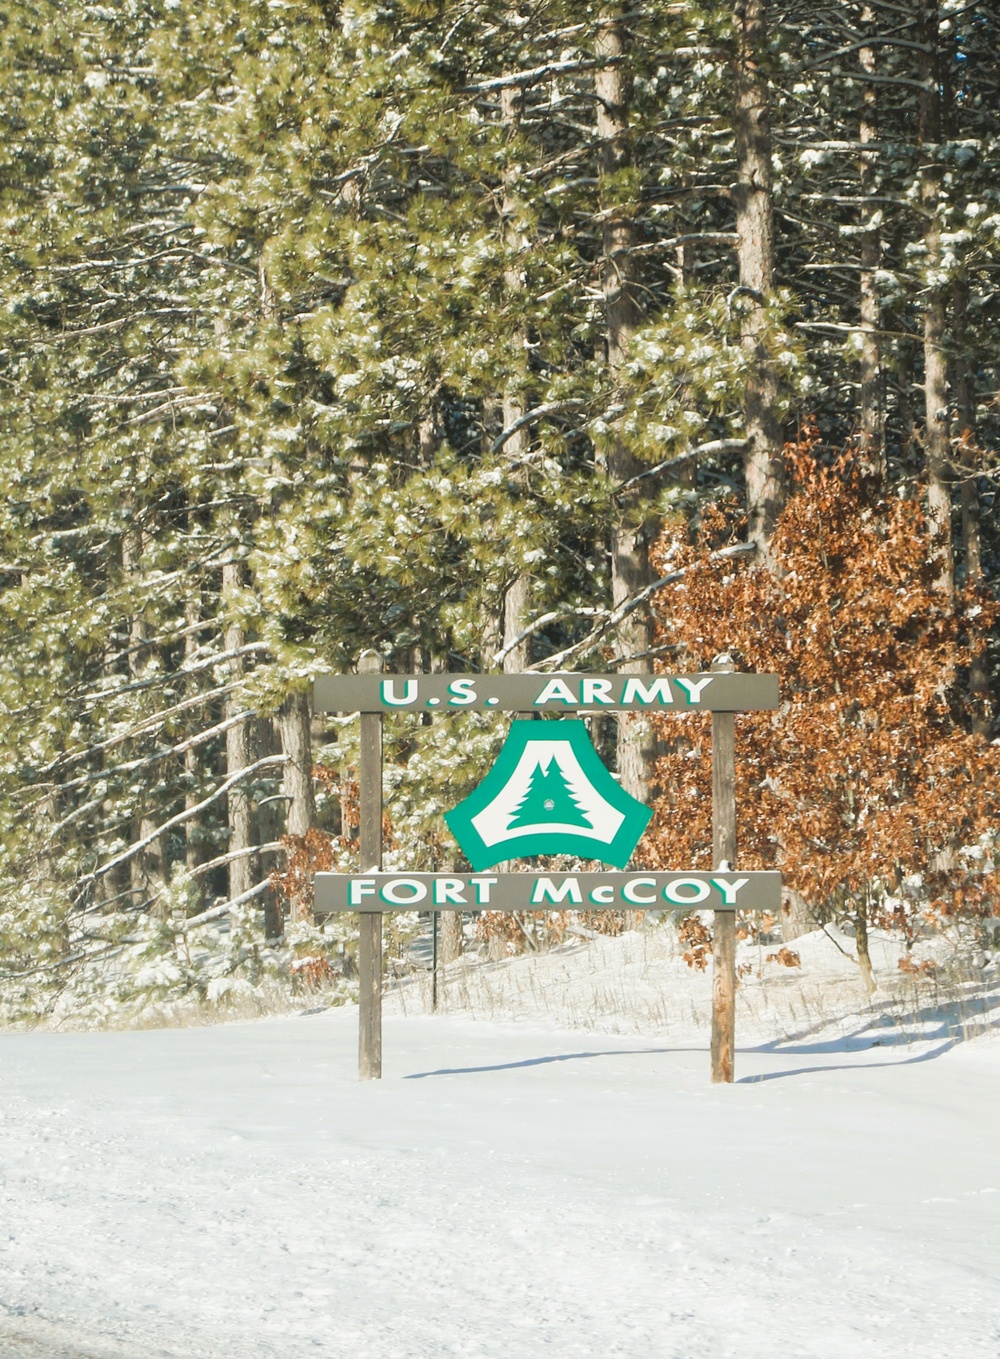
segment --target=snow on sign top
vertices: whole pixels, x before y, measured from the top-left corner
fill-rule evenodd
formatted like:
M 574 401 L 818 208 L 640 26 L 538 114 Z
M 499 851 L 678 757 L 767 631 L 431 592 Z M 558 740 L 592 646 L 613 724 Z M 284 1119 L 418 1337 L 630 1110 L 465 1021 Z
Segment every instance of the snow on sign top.
M 717 673 L 680 676 L 562 673 L 548 674 L 325 675 L 315 680 L 314 705 L 316 712 L 346 712 L 467 711 L 565 712 L 609 710 L 714 711 L 751 711 L 777 708 L 779 700 L 778 676 L 746 673 Z

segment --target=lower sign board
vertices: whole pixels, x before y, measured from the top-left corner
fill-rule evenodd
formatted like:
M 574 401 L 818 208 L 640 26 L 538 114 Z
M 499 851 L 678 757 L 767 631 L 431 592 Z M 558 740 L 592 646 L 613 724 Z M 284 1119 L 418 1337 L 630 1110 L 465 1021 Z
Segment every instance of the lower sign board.
M 713 872 L 520 873 L 464 875 L 372 872 L 367 874 L 318 873 L 315 877 L 315 914 L 324 915 L 342 911 L 383 912 L 398 910 L 487 910 L 510 911 L 569 909 L 707 909 L 715 911 L 753 910 L 780 913 L 781 873 L 765 871 L 721 871 Z

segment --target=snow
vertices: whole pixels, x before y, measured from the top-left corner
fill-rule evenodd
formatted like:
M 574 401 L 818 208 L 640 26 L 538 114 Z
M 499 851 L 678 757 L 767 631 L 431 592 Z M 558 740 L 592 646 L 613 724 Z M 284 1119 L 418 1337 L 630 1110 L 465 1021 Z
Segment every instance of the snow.
M 5 1359 L 349 1359 L 531 1359 L 548 1353 L 561 1359 L 758 1359 L 1000 1356 L 999 1043 L 988 1035 L 962 1042 L 964 1013 L 902 1002 L 848 1015 L 828 1020 L 818 999 L 791 1037 L 746 984 L 735 1086 L 708 1084 L 707 1031 L 696 1028 L 707 978 L 692 975 L 673 1030 L 609 1033 L 611 1001 L 586 1030 L 558 1028 L 541 1011 L 518 1023 L 502 1015 L 499 978 L 519 976 L 522 995 L 540 994 L 549 975 L 610 971 L 619 978 L 650 976 L 647 936 L 639 935 L 495 969 L 488 994 L 468 985 L 457 1001 L 490 1004 L 496 1018 L 417 1014 L 414 995 L 390 997 L 385 1025 L 385 1079 L 356 1082 L 357 1012 L 350 1008 L 211 1027 L 109 1032 L 0 1034 L 0 1355 Z M 782 968 L 775 984 L 801 996 L 823 979 L 818 962 L 810 978 Z M 979 991 L 978 1028 L 988 1031 L 991 996 Z M 555 1002 L 562 1023 L 573 976 Z
M 794 940 L 790 946 L 800 965 L 788 968 L 775 961 L 782 944 L 777 935 L 771 943 L 740 942 L 737 954 L 741 980 L 737 993 L 737 1031 L 743 1041 L 792 1037 L 824 1029 L 828 1036 L 849 1037 L 872 1027 L 904 1025 L 908 1036 L 955 1031 L 967 1037 L 989 1029 L 991 1012 L 1000 978 L 997 967 L 956 980 L 954 948 L 943 935 L 917 943 L 910 956 L 911 964 L 938 963 L 944 981 L 900 973 L 899 962 L 906 950 L 899 939 L 874 931 L 870 940 L 872 963 L 881 987 L 871 1003 L 862 988 L 852 939 L 828 928 Z M 530 1020 L 555 1027 L 619 1034 L 639 1034 L 702 1041 L 711 1023 L 712 968 L 696 971 L 686 963 L 672 927 L 662 926 L 613 938 L 597 936 L 583 947 L 574 939 L 562 948 L 485 967 L 474 958 L 449 969 L 443 988 L 449 1010 L 478 1019 Z M 423 1013 L 429 1006 L 430 982 L 427 976 L 419 985 L 400 988 L 387 1000 L 388 1009 L 399 1014 Z

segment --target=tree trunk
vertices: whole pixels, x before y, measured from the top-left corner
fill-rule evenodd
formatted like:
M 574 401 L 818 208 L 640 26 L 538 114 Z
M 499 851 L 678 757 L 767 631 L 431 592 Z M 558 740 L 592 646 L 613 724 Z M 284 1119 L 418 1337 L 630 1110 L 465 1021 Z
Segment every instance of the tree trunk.
M 873 995 L 877 988 L 872 966 L 869 948 L 867 909 L 866 903 L 859 901 L 855 916 L 855 940 L 862 982 L 868 995 Z
M 304 836 L 313 826 L 317 817 L 317 803 L 313 786 L 313 721 L 307 692 L 290 693 L 274 723 L 284 756 L 288 756 L 288 763 L 281 772 L 281 789 L 284 795 L 284 829 L 287 836 Z M 278 939 L 283 929 L 280 908 L 267 893 L 265 931 L 269 939 Z M 307 919 L 308 913 L 301 903 L 293 900 L 291 920 Z
M 464 942 L 463 931 L 463 916 L 461 911 L 443 911 L 439 915 L 440 962 L 445 965 L 455 962 L 462 956 Z M 430 667 L 432 673 L 445 673 L 448 668 L 448 659 L 446 654 L 432 656 Z M 448 872 L 455 872 L 455 857 L 451 854 L 444 856 L 441 871 Z
M 976 426 L 976 407 L 972 373 L 967 346 L 968 285 L 963 277 L 953 284 L 953 323 L 955 358 L 955 397 L 962 453 L 961 525 L 965 580 L 966 587 L 980 587 L 983 581 L 978 466 L 979 455 Z M 986 638 L 975 632 L 971 638 L 969 685 L 972 730 L 979 734 L 988 734 L 992 725 L 992 696 L 989 679 Z
M 626 363 L 630 341 L 643 316 L 639 304 L 635 256 L 631 253 L 636 242 L 635 203 L 623 202 L 620 175 L 633 163 L 629 116 L 631 82 L 622 59 L 626 54 L 626 31 L 619 6 L 602 18 L 595 49 L 598 57 L 612 58 L 616 64 L 599 69 L 595 78 L 603 218 L 603 286 L 607 366 L 614 380 Z M 611 528 L 610 546 L 613 606 L 617 608 L 648 585 L 652 579 L 649 557 L 649 526 L 642 512 L 643 500 L 638 496 L 623 504 Z M 645 800 L 656 751 L 652 725 L 642 716 L 621 714 L 618 722 L 617 763 L 621 786 L 633 796 Z M 620 673 L 649 673 L 653 667 L 647 654 L 652 646 L 653 624 L 648 607 L 634 610 L 616 629 L 617 655 L 627 659 L 617 668 Z M 627 481 L 642 471 L 642 464 L 617 436 L 612 438 L 606 468 L 614 485 Z
M 782 893 L 781 920 L 781 934 L 783 943 L 789 943 L 800 937 L 817 929 L 817 925 L 806 900 L 799 892 L 785 888 Z
M 881 328 L 879 303 L 876 288 L 876 274 L 881 260 L 881 235 L 878 206 L 873 197 L 877 191 L 876 157 L 874 153 L 862 151 L 859 168 L 860 195 L 872 201 L 862 206 L 863 228 L 860 238 L 860 316 L 861 326 L 860 423 L 859 454 L 862 467 L 867 475 L 882 482 L 886 474 L 885 443 L 879 332 Z M 859 140 L 863 146 L 876 141 L 878 134 L 876 85 L 866 84 L 863 91 L 863 107 L 859 127 Z M 875 53 L 873 47 L 863 47 L 858 55 L 861 68 L 868 75 L 875 74 Z M 874 11 L 866 5 L 861 19 L 867 33 L 873 32 L 875 24 Z
M 295 692 L 287 699 L 281 709 L 277 720 L 282 752 L 290 760 L 283 768 L 283 792 L 285 796 L 285 832 L 290 836 L 304 837 L 314 824 L 316 808 L 312 774 L 311 712 L 308 696 L 305 692 Z M 308 914 L 302 906 L 293 903 L 292 920 L 303 918 Z M 274 921 L 273 934 L 280 934 L 280 921 Z
M 461 911 L 442 911 L 440 915 L 440 928 L 441 960 L 442 964 L 447 965 L 458 960 L 462 956 L 463 934 L 463 919 Z
M 253 831 L 253 811 L 250 791 L 244 782 L 232 788 L 227 795 L 227 811 L 229 830 L 228 852 L 249 850 L 255 843 Z M 226 733 L 227 776 L 232 776 L 252 763 L 252 719 L 248 713 L 246 719 L 229 728 Z M 234 899 L 243 895 L 253 886 L 256 866 L 255 855 L 242 853 L 228 864 L 229 898 Z M 239 592 L 245 582 L 243 564 L 233 561 L 223 565 L 223 600 Z M 241 649 L 245 643 L 245 633 L 239 622 L 231 621 L 225 630 L 225 648 L 227 652 Z M 244 695 L 236 688 L 229 697 L 227 703 L 227 716 L 235 716 L 245 709 Z M 234 657 L 229 666 L 230 679 L 234 681 L 244 674 L 245 664 L 242 657 Z
M 932 558 L 938 588 L 951 597 L 955 588 L 951 521 L 950 468 L 950 427 L 948 406 L 947 319 L 945 287 L 939 276 L 942 260 L 940 202 L 943 172 L 939 149 L 942 136 L 942 117 L 938 41 L 938 0 L 921 0 L 921 40 L 925 50 L 921 58 L 923 88 L 919 103 L 919 138 L 921 151 L 920 196 L 926 223 L 924 240 L 926 273 L 924 319 L 925 456 L 928 480 L 927 494 L 928 524 L 933 539 Z
M 525 271 L 516 254 L 528 243 L 519 221 L 518 182 L 523 168 L 517 163 L 505 166 L 503 175 L 502 236 L 505 249 L 512 254 L 504 273 L 506 298 L 513 312 L 517 313 L 525 287 Z M 530 637 L 512 645 L 513 641 L 527 625 L 530 603 L 530 576 L 520 571 L 508 584 L 503 597 L 501 630 L 504 650 L 503 670 L 508 673 L 523 672 L 531 662 Z M 526 336 L 521 328 L 516 328 L 511 341 L 514 352 L 514 370 L 503 394 L 502 403 L 503 430 L 510 428 L 525 414 L 523 388 L 526 375 Z M 501 90 L 501 114 L 508 142 L 518 136 L 525 94 L 519 87 Z M 515 480 L 523 483 L 527 478 L 523 463 L 530 449 L 530 430 L 524 426 L 511 435 L 504 444 L 503 455 L 515 468 Z M 443 939 L 446 917 L 442 917 Z
M 55 793 L 49 793 L 42 802 L 36 814 L 36 842 L 39 846 L 35 875 L 39 894 L 44 901 L 53 902 L 57 894 L 57 885 L 52 858 L 52 828 L 58 824 L 58 801 Z M 57 912 L 51 911 L 49 919 L 55 919 Z M 104 880 L 99 878 L 96 887 L 100 887 Z
M 133 904 L 138 907 L 153 899 L 152 911 L 158 915 L 166 914 L 166 903 L 162 896 L 165 879 L 166 856 L 162 838 L 156 838 L 148 847 L 132 857 L 129 867 Z M 129 622 L 129 670 L 133 680 L 140 681 L 149 673 L 153 660 L 152 649 L 147 644 L 151 629 L 135 608 Z M 126 582 L 139 578 L 145 538 L 140 528 L 129 528 L 122 537 L 122 560 Z M 142 841 L 152 834 L 158 824 L 156 817 L 148 811 L 143 811 L 135 827 L 136 840 Z
M 290 759 L 283 769 L 283 789 L 286 799 L 286 831 L 289 835 L 304 836 L 313 826 L 315 819 L 315 800 L 312 776 L 311 714 L 308 695 L 304 692 L 296 692 L 287 699 L 280 712 L 279 723 L 282 751 Z
M 917 349 L 916 340 L 905 339 L 898 341 L 895 367 L 898 389 L 898 412 L 900 452 L 904 464 L 908 467 L 913 463 L 918 442 L 917 423 L 913 397 L 915 360 Z M 902 330 L 905 323 L 898 314 L 895 319 L 895 329 Z
M 203 817 L 198 815 L 185 822 L 185 867 L 189 873 L 206 860 Z M 198 804 L 202 796 L 199 786 L 203 752 L 196 747 L 185 751 L 184 764 L 187 789 L 185 796 L 185 809 L 189 810 Z M 185 604 L 185 626 L 192 629 L 200 618 L 201 610 L 200 599 L 192 597 Z M 185 661 L 191 661 L 199 646 L 198 632 L 190 631 L 185 638 Z M 200 682 L 198 675 L 192 675 L 186 683 L 186 693 L 190 698 L 197 692 Z
M 763 560 L 768 561 L 770 540 L 785 497 L 781 429 L 777 415 L 777 376 L 766 347 L 766 307 L 772 295 L 774 258 L 773 202 L 768 83 L 758 64 L 766 43 L 765 0 L 736 0 L 735 105 L 734 125 L 737 172 L 734 190 L 742 322 L 742 343 L 750 357 L 744 388 L 744 420 L 748 446 L 745 455 L 745 469 L 749 540 L 757 545 Z

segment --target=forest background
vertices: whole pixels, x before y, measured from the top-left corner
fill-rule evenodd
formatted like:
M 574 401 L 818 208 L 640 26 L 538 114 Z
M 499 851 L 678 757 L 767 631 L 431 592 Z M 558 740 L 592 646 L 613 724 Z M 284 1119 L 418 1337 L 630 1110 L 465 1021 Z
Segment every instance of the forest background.
M 998 749 L 994 742 L 1000 357 L 1000 12 L 985 0 L 592 4 L 331 0 L 129 0 L 121 4 L 0 3 L 0 455 L 7 492 L 0 520 L 0 1014 L 21 1021 L 68 1006 L 88 1015 L 290 977 L 304 963 L 350 973 L 351 922 L 311 923 L 308 877 L 316 867 L 350 867 L 356 841 L 355 721 L 309 718 L 311 678 L 374 649 L 393 670 L 700 669 L 720 654 L 782 676 L 782 710 L 740 718 L 740 863 L 781 868 L 789 884 L 787 934 L 811 921 L 851 921 L 862 958 L 869 923 L 916 934 L 949 918 L 988 936 L 995 910 Z M 459 865 L 439 815 L 477 782 L 503 735 L 502 723 L 470 717 L 389 723 L 390 862 L 425 869 Z M 636 862 L 672 868 L 709 862 L 706 731 L 596 718 L 591 733 L 625 786 L 658 809 Z

